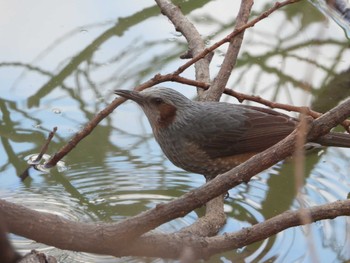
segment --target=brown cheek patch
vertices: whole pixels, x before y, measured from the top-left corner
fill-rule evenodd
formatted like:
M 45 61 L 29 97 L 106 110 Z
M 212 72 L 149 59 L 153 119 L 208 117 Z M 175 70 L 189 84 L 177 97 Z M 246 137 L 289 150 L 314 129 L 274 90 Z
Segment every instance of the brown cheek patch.
M 163 104 L 159 106 L 160 116 L 158 120 L 158 123 L 160 127 L 164 128 L 171 124 L 173 121 L 176 115 L 176 108 L 172 105 L 167 104 Z

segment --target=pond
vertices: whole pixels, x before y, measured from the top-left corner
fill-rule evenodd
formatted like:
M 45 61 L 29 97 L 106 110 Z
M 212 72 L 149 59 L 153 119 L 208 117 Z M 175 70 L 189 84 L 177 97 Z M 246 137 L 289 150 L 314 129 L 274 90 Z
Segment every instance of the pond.
M 68 142 L 90 120 L 116 97 L 112 92 L 116 89 L 130 89 L 160 73 L 171 73 L 185 62 L 178 57 L 187 51 L 186 41 L 165 16 L 161 14 L 155 2 L 150 0 L 138 1 L 84 1 L 75 1 L 3 1 L 0 50 L 0 73 L 1 85 L 0 108 L 1 137 L 0 152 L 0 198 L 40 211 L 49 212 L 78 222 L 117 222 L 180 196 L 204 184 L 204 176 L 187 172 L 173 165 L 164 155 L 152 135 L 152 131 L 144 114 L 136 104 L 129 101 L 120 106 L 55 167 L 48 171 L 30 170 L 30 177 L 21 182 L 19 176 L 27 167 L 29 158 L 39 152 L 53 126 L 58 128 L 46 154 L 52 155 Z M 325 112 L 350 95 L 350 50 L 345 28 L 340 27 L 337 20 L 325 17 L 324 6 L 304 2 L 284 7 L 246 31 L 238 61 L 227 87 L 243 93 L 257 95 L 269 100 L 299 106 L 310 106 L 317 111 Z M 290 158 L 257 175 L 248 183 L 230 190 L 225 202 L 225 210 L 229 220 L 220 233 L 236 231 L 267 219 L 284 211 L 297 209 L 303 205 L 312 206 L 346 199 L 350 190 L 350 149 L 330 147 L 314 150 L 306 155 L 304 186 L 296 196 L 294 163 Z M 320 221 L 307 227 L 290 228 L 264 241 L 212 257 L 210 262 L 342 262 L 350 260 L 350 220 L 344 216 L 331 220 Z M 208 46 L 216 42 L 232 31 L 239 2 L 226 0 L 206 1 L 175 1 L 205 38 Z M 122 258 L 67 251 L 44 245 L 16 235 L 9 235 L 14 247 L 23 254 L 35 249 L 54 256 L 61 262 L 150 262 L 143 258 Z M 159 227 L 158 231 L 173 232 L 191 224 L 205 212 L 202 208 Z M 175 89 L 192 99 L 196 94 L 195 88 L 168 81 L 161 85 Z M 221 65 L 226 45 L 216 51 L 211 64 L 211 78 L 215 76 Z M 273 1 L 256 1 L 251 14 L 255 16 L 273 5 Z M 181 75 L 194 80 L 194 69 L 190 68 Z M 224 95 L 221 100 L 238 103 L 235 99 Z M 158 258 L 153 262 L 164 262 Z

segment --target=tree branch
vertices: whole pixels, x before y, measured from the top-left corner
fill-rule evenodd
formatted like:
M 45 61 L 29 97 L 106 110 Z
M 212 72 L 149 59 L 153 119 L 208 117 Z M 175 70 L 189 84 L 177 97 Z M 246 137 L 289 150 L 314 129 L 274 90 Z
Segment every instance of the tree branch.
M 95 253 L 108 254 L 113 254 L 117 251 L 127 249 L 131 241 L 152 229 L 175 218 L 183 216 L 206 203 L 213 198 L 226 192 L 230 189 L 244 182 L 248 182 L 254 175 L 262 171 L 293 153 L 297 134 L 297 130 L 294 130 L 290 135 L 275 145 L 264 151 L 254 156 L 242 164 L 223 174 L 218 176 L 204 185 L 166 204 L 159 204 L 154 208 L 135 216 L 120 222 L 116 223 L 85 224 L 86 228 L 79 222 L 72 222 L 57 216 L 38 212 L 21 207 L 18 211 L 14 205 L 4 201 L 1 202 L 0 209 L 3 213 L 10 231 L 13 233 L 27 237 L 43 243 L 56 246 L 65 249 L 71 249 L 79 251 L 87 251 Z M 313 125 L 308 135 L 307 139 L 312 140 L 319 136 L 326 134 L 329 130 L 350 115 L 350 98 L 346 101 L 329 111 L 313 122 Z M 23 214 L 29 215 L 31 219 L 28 225 L 19 220 Z M 95 238 L 93 242 L 87 239 L 88 236 Z M 47 235 L 42 235 L 42 233 L 47 233 Z M 51 237 L 55 237 L 54 241 Z
M 261 20 L 267 17 L 272 13 L 282 7 L 286 5 L 294 3 L 301 0 L 287 0 L 282 2 L 277 2 L 274 6 L 243 26 L 235 30 L 220 41 L 216 43 L 210 47 L 204 50 L 186 63 L 170 74 L 162 75 L 158 74 L 149 80 L 138 86 L 134 89 L 140 91 L 160 83 L 168 81 L 176 81 L 177 77 L 176 76 L 180 74 L 193 64 L 207 56 L 211 52 L 223 44 L 230 41 L 232 39 L 237 35 L 246 29 L 253 26 Z M 122 98 L 117 98 L 104 109 L 100 112 L 90 121 L 86 124 L 84 128 L 80 132 L 76 133 L 74 137 L 64 146 L 47 162 L 46 167 L 49 168 L 55 166 L 59 160 L 60 160 L 72 150 L 83 139 L 90 134 L 95 127 L 116 108 L 126 100 Z
M 189 234 L 192 235 L 205 237 L 206 236 L 212 236 L 218 233 L 221 228 L 225 225 L 226 221 L 226 216 L 224 210 L 224 194 L 214 198 L 206 203 L 206 212 L 205 216 L 199 218 L 191 225 L 180 230 L 179 233 Z
M 176 31 L 181 32 L 186 39 L 189 45 L 190 57 L 192 57 L 202 53 L 205 48 L 205 44 L 200 34 L 194 26 L 188 19 L 187 17 L 182 14 L 181 10 L 170 1 L 166 0 L 155 0 L 164 15 L 168 17 L 170 21 L 174 24 Z M 210 82 L 209 69 L 209 59 L 203 59 L 205 60 L 200 60 L 195 63 L 196 80 L 204 82 Z
M 175 27 L 177 31 L 181 32 L 186 39 L 189 45 L 190 56 L 191 58 L 203 52 L 205 48 L 205 44 L 200 34 L 191 22 L 182 13 L 180 9 L 171 2 L 166 0 L 155 0 L 160 8 L 163 14 L 168 17 Z M 221 227 L 223 227 L 226 221 L 226 217 L 224 211 L 224 207 L 223 198 L 219 197 L 209 201 L 206 206 L 206 214 L 192 225 L 182 230 L 190 233 L 204 236 L 217 234 Z M 210 79 L 209 72 L 209 67 L 210 59 L 201 59 L 195 63 L 196 81 L 199 82 L 209 83 Z M 197 90 L 200 100 L 204 99 L 205 94 L 203 89 L 197 87 Z M 175 75 L 173 76 L 180 77 Z
M 45 143 L 42 147 L 40 152 L 38 155 L 29 167 L 19 176 L 23 182 L 29 175 L 29 170 L 34 166 L 39 163 L 43 156 L 46 152 L 51 141 L 57 130 L 57 127 L 54 127 L 52 131 L 50 132 L 48 137 Z
M 237 29 L 236 29 L 231 33 L 221 40 L 217 42 L 208 48 L 206 48 L 203 52 L 199 54 L 183 65 L 176 70 L 173 74 L 178 75 L 179 75 L 189 67 L 193 64 L 201 59 L 202 59 L 211 52 L 213 51 L 222 45 L 226 43 L 231 41 L 234 37 L 238 35 L 245 30 L 250 27 L 252 27 L 257 23 L 262 20 L 266 18 L 274 12 L 279 9 L 287 5 L 295 3 L 301 1 L 299 0 L 285 0 L 287 1 L 280 2 L 276 2 L 273 7 L 270 8 L 254 19 L 250 21 L 241 27 Z
M 23 236 L 27 237 L 46 244 L 53 245 L 59 248 L 80 251 L 113 255 L 118 257 L 127 256 L 142 256 L 172 258 L 179 258 L 182 254 L 184 250 L 190 249 L 194 258 L 207 258 L 217 253 L 242 247 L 267 238 L 289 228 L 305 224 L 300 218 L 300 214 L 307 214 L 312 221 L 309 223 L 325 219 L 331 219 L 341 216 L 350 216 L 350 200 L 345 200 L 295 211 L 288 211 L 260 223 L 233 233 L 227 233 L 223 235 L 212 237 L 198 237 L 184 233 L 166 234 L 147 234 L 127 244 L 123 249 L 119 250 L 118 242 L 120 242 L 119 236 L 114 234 L 113 229 L 113 224 L 102 223 L 96 224 L 74 222 L 64 219 L 52 214 L 34 211 L 19 205 L 8 202 L 4 200 L 0 200 L 0 208 L 11 232 Z M 39 220 L 37 226 L 25 225 L 22 220 L 30 217 L 31 221 Z M 36 237 L 40 235 L 36 231 L 45 231 L 45 236 L 41 233 L 39 241 Z M 55 226 L 54 230 L 51 226 Z M 54 240 L 51 235 L 54 235 Z
M 197 258 L 206 259 L 213 255 L 218 253 L 243 247 L 258 241 L 263 240 L 289 228 L 307 224 L 299 218 L 301 214 L 307 214 L 311 220 L 310 223 L 326 219 L 332 219 L 341 216 L 350 216 L 350 200 L 345 200 L 323 205 L 302 209 L 295 211 L 287 211 L 274 217 L 250 227 L 244 228 L 239 231 L 218 236 L 206 238 L 198 238 L 191 236 L 187 236 L 176 234 L 166 235 L 148 234 L 139 238 L 126 250 L 120 252 L 117 256 L 133 255 L 138 256 L 144 255 L 151 256 L 174 258 L 178 258 L 184 249 L 188 248 L 192 248 L 192 254 Z
M 236 63 L 239 51 L 242 43 L 245 30 L 243 30 L 233 38 L 230 39 L 230 43 L 229 45 L 222 64 L 220 69 L 206 95 L 206 100 L 215 101 L 219 101 L 233 69 Z M 236 20 L 235 31 L 246 24 L 248 20 L 252 6 L 254 1 L 252 0 L 242 0 L 239 12 Z

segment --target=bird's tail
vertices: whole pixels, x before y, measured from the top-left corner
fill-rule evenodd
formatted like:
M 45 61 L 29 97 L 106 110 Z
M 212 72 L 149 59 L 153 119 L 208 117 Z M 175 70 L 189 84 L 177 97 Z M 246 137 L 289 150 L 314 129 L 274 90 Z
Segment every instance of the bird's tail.
M 324 146 L 332 146 L 339 147 L 350 148 L 350 134 L 344 133 L 334 132 L 330 132 L 330 133 L 323 136 L 314 141 Z

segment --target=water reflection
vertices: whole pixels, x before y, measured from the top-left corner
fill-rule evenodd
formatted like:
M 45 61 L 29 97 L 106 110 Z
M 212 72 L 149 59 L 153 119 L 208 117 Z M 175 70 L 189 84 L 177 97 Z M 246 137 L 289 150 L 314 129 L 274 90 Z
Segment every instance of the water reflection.
M 121 155 L 107 157 L 104 164 L 100 166 L 94 167 L 95 161 L 93 160 L 83 162 L 72 166 L 70 170 L 66 175 L 68 179 L 65 185 L 69 184 L 74 189 L 74 193 L 79 199 L 84 200 L 84 205 L 88 206 L 101 220 L 116 221 L 131 215 L 134 215 L 153 207 L 157 204 L 162 202 L 166 202 L 188 191 L 190 186 L 188 182 L 192 181 L 185 172 L 170 169 L 166 169 L 162 163 L 158 163 L 154 160 L 148 166 L 146 160 L 140 156 L 134 156 L 130 158 L 121 157 Z M 159 150 L 152 150 L 158 154 L 157 159 L 161 160 L 162 154 Z M 201 178 L 198 176 L 198 183 Z M 173 175 L 168 177 L 167 174 Z
M 61 217 L 74 221 L 88 222 L 89 221 L 94 220 L 94 218 L 89 212 L 79 205 L 79 203 L 77 199 L 71 196 L 58 185 L 53 185 L 43 188 L 40 183 L 28 189 L 28 188 L 24 186 L 18 188 L 14 191 L 1 191 L 1 198 L 2 198 L 10 202 L 17 203 L 38 211 L 54 214 Z M 11 235 L 11 238 L 15 247 L 20 253 L 24 254 L 28 253 L 33 249 L 52 255 L 61 255 L 62 251 L 50 246 L 38 243 L 15 235 Z
M 85 124 L 114 97 L 113 90 L 117 88 L 130 88 L 160 72 L 171 72 L 183 63 L 178 58 L 187 48 L 186 44 L 160 14 L 153 1 L 135 4 L 131 1 L 129 7 L 133 9 L 127 15 L 123 13 L 90 21 L 72 29 L 63 19 L 54 22 L 68 28 L 65 34 L 56 35 L 54 43 L 50 45 L 35 43 L 35 50 L 28 51 L 30 59 L 15 56 L 9 52 L 3 55 L 7 61 L 0 61 L 0 75 L 3 85 L 0 101 L 0 133 L 1 137 L 0 156 L 0 197 L 38 210 L 56 214 L 75 221 L 118 221 L 173 199 L 203 184 L 204 178 L 175 167 L 166 159 L 155 142 L 143 113 L 133 103 L 125 103 L 107 118 L 64 159 L 67 170 L 52 169 L 47 173 L 35 172 L 22 183 L 18 177 L 27 166 L 26 157 L 38 153 L 52 127 L 58 126 L 58 131 L 47 152 L 51 155 L 70 140 L 73 133 L 83 128 Z M 247 32 L 245 44 L 229 85 L 239 91 L 297 105 L 313 103 L 313 108 L 322 112 L 335 105 L 348 94 L 349 43 L 334 24 L 324 24 L 324 18 L 305 1 L 301 6 L 286 8 Z M 350 259 L 349 220 L 344 217 L 313 224 L 308 230 L 301 228 L 292 228 L 264 241 L 214 257 L 213 262 L 243 261 L 250 262 L 309 262 L 313 259 L 308 246 L 310 231 L 320 262 L 339 262 Z M 224 206 L 229 221 L 220 233 L 236 231 L 267 219 L 289 209 L 301 207 L 295 192 L 294 165 L 292 160 L 286 160 L 258 175 L 249 183 L 230 190 Z M 345 198 L 350 190 L 348 170 L 350 153 L 348 149 L 329 149 L 308 154 L 305 170 L 305 184 L 300 195 L 304 204 L 315 205 Z M 235 2 L 221 1 L 178 1 L 182 9 L 207 37 L 207 43 L 212 43 L 231 30 L 233 24 L 232 11 L 237 7 Z M 63 262 L 138 262 L 147 260 L 136 258 L 119 259 L 82 253 L 63 251 L 15 236 L 10 236 L 18 249 L 23 253 L 33 248 L 47 251 Z M 172 232 L 189 225 L 205 212 L 203 207 L 186 216 L 160 226 L 157 231 Z M 222 61 L 223 47 L 212 60 L 212 77 Z M 175 87 L 190 97 L 195 94 L 193 89 L 167 82 L 166 86 Z M 10 34 L 3 36 L 7 46 L 14 45 L 10 36 L 18 29 L 10 28 Z M 253 12 L 261 12 L 268 3 L 258 2 Z M 219 10 L 222 16 L 216 18 L 211 10 Z M 36 14 L 31 8 L 30 15 L 41 18 L 41 14 Z M 27 23 L 19 15 L 18 24 Z M 41 31 L 38 24 L 32 32 Z M 52 37 L 47 36 L 47 43 L 52 43 Z M 192 77 L 192 70 L 183 75 Z M 74 17 L 81 18 L 81 12 Z

